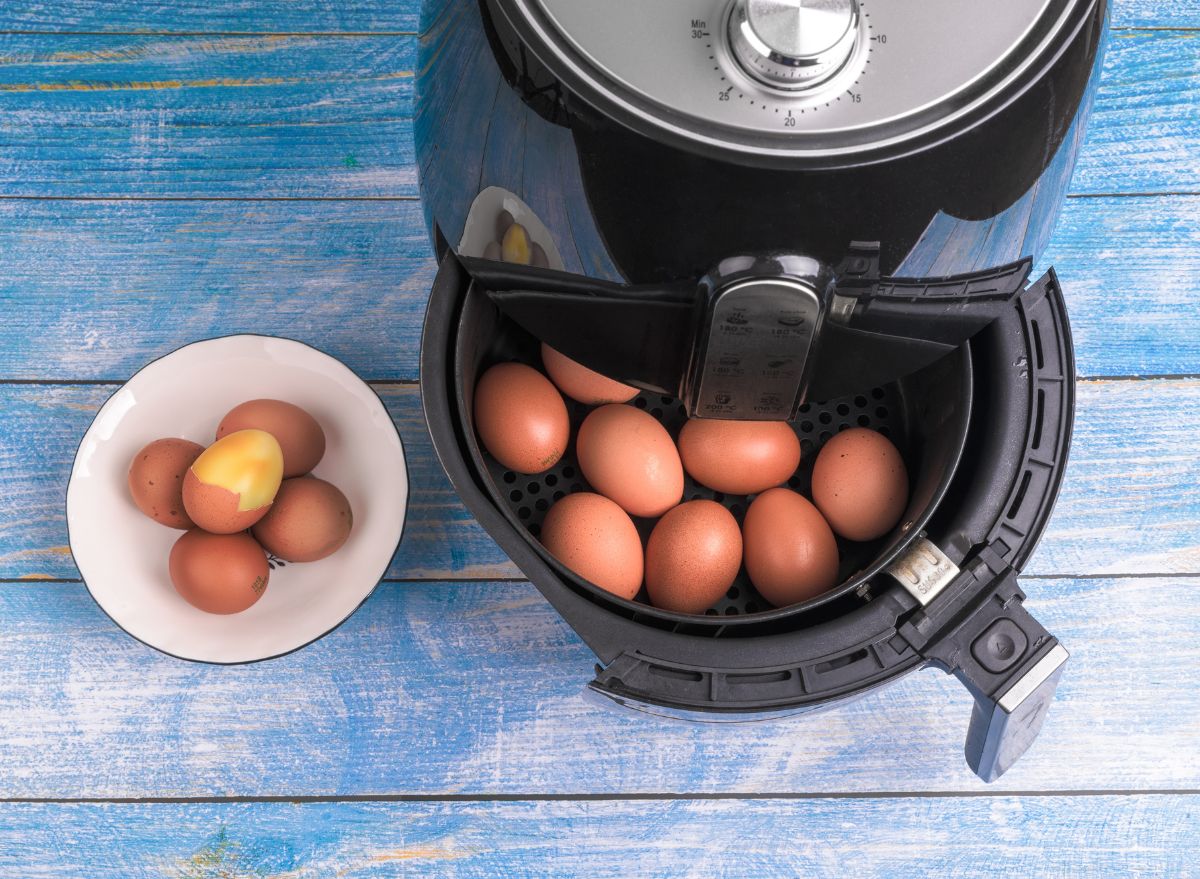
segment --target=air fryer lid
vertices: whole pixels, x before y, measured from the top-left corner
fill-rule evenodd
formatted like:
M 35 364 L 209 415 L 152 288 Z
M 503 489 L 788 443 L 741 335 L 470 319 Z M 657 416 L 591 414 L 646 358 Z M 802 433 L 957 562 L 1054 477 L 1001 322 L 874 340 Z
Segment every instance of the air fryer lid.
M 743 152 L 830 158 L 899 147 L 988 114 L 1031 81 L 1084 18 L 1088 0 L 1011 0 L 1001 3 L 930 0 L 878 3 L 874 0 L 678 0 L 655 3 L 631 0 L 498 0 L 513 25 L 542 61 L 590 102 L 634 127 L 650 128 L 700 144 Z

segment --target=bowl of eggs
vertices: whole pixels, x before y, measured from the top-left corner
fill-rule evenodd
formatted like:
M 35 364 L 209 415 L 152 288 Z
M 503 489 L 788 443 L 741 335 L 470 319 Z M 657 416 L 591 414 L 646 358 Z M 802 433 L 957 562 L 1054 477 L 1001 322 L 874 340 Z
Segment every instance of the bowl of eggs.
M 331 632 L 365 601 L 385 573 L 402 535 L 409 483 L 401 439 L 376 393 L 341 362 L 301 342 L 265 336 L 240 335 L 195 342 L 148 364 L 103 404 L 81 441 L 67 488 L 69 546 L 90 594 L 113 622 L 141 642 L 180 659 L 223 664 L 252 662 L 287 654 Z

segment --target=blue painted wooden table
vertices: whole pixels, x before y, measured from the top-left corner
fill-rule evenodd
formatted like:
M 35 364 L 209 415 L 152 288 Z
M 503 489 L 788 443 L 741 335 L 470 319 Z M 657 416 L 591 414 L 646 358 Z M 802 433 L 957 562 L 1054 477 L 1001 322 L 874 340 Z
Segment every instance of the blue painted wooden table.
M 1049 253 L 1070 298 L 1081 375 L 1076 439 L 1062 499 L 1024 581 L 1033 611 L 1074 653 L 1041 741 L 1005 778 L 988 788 L 969 774 L 958 751 L 970 704 L 959 685 L 928 671 L 837 712 L 771 726 L 668 726 L 598 711 L 579 699 L 592 656 L 459 505 L 431 454 L 417 399 L 417 336 L 433 268 L 417 196 L 411 137 L 418 5 L 410 0 L 5 0 L 0 22 L 0 877 L 685 876 L 1196 875 L 1200 841 L 1200 310 L 1200 1 L 1115 0 L 1113 37 L 1091 131 Z M 123 636 L 89 600 L 67 549 L 62 497 L 75 445 L 100 403 L 141 364 L 195 338 L 240 331 L 278 333 L 319 344 L 375 383 L 407 441 L 414 490 L 407 535 L 384 584 L 348 624 L 307 650 L 264 665 L 220 669 L 172 661 Z

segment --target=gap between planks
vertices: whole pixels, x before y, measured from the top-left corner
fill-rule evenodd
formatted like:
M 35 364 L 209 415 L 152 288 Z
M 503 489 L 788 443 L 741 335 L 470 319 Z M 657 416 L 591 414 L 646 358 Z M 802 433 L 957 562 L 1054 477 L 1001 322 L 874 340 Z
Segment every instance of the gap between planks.
M 680 793 L 660 792 L 550 794 L 528 793 L 500 794 L 372 794 L 350 795 L 299 795 L 140 797 L 96 797 L 56 798 L 22 797 L 0 798 L 0 804 L 63 805 L 225 804 L 266 803 L 317 804 L 410 802 L 415 803 L 457 803 L 594 802 L 759 801 L 872 800 L 946 799 L 1061 798 L 1136 796 L 1188 797 L 1200 795 L 1200 789 L 1176 789 L 1016 790 L 928 791 L 923 792 L 889 791 L 845 792 Z
M 48 37 L 69 36 L 100 37 L 320 37 L 343 38 L 408 37 L 419 37 L 421 32 L 414 30 L 343 31 L 174 31 L 128 30 L 99 31 L 91 30 L 46 30 L 40 29 L 20 30 L 0 30 L 0 36 L 44 36 Z M 1159 25 L 1161 26 L 1110 26 L 1110 32 L 1163 31 L 1193 32 L 1200 31 L 1200 27 Z

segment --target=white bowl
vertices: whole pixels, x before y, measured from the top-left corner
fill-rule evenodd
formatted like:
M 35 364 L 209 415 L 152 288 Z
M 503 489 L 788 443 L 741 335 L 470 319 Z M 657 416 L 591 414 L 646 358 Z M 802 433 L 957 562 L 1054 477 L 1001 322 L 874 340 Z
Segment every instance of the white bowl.
M 359 607 L 383 577 L 400 540 L 406 512 L 408 480 L 403 446 L 389 415 L 377 394 L 340 361 L 299 342 L 266 336 L 238 335 L 192 343 L 145 366 L 103 404 L 78 447 L 67 492 L 67 520 L 71 553 L 94 600 L 119 627 L 145 644 L 177 658 L 212 663 L 246 663 L 279 656 L 309 644 L 335 628 Z M 238 403 L 257 398 L 280 398 L 306 409 L 321 423 L 327 438 L 326 454 L 313 473 L 339 487 L 351 504 L 355 526 L 344 547 L 322 561 L 274 567 L 264 596 L 248 610 L 232 615 L 210 615 L 191 606 L 178 595 L 168 578 L 168 551 L 183 532 L 160 525 L 142 514 L 131 500 L 126 480 L 131 460 L 145 444 L 162 437 L 181 437 L 208 446 L 223 415 Z

